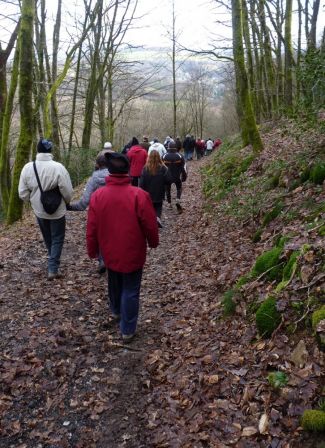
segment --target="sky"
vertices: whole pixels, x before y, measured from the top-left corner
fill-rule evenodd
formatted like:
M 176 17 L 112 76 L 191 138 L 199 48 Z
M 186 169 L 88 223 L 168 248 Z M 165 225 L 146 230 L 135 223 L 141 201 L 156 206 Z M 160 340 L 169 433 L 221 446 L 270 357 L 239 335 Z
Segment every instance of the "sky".
M 212 39 L 218 39 L 222 38 L 231 39 L 230 17 L 229 13 L 225 7 L 217 7 L 215 0 L 174 0 L 176 17 L 176 31 L 180 31 L 177 42 L 182 46 L 193 49 L 207 49 Z M 130 30 L 127 40 L 134 45 L 148 47 L 170 47 L 171 43 L 167 33 L 171 31 L 172 19 L 172 0 L 138 0 L 137 16 L 141 18 L 135 24 L 135 29 Z M 73 22 L 73 17 L 77 11 L 82 15 L 83 7 L 83 0 L 63 0 L 62 36 L 67 36 Z M 47 0 L 48 19 L 54 19 L 57 6 L 57 0 Z M 4 0 L 0 0 L 0 14 L 10 14 L 11 9 L 10 2 Z M 323 3 L 321 3 L 318 25 L 319 34 L 325 23 L 325 11 Z M 0 41 L 6 41 L 6 31 L 2 17 L 0 15 Z M 51 20 L 48 22 L 48 36 L 52 34 L 51 25 Z M 14 2 L 19 0 L 10 0 Z

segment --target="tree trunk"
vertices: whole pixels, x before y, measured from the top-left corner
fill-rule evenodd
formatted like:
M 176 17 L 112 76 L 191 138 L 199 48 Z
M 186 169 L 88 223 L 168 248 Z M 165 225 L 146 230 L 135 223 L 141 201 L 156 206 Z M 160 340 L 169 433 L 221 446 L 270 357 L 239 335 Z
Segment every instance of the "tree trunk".
M 7 211 L 10 189 L 10 171 L 8 150 L 7 148 L 10 129 L 10 123 L 13 106 L 13 99 L 16 88 L 13 90 L 15 81 L 11 82 L 9 93 L 7 91 L 7 62 L 15 43 L 17 39 L 20 22 L 18 22 L 5 50 L 1 49 L 1 41 L 0 44 L 0 186 L 2 201 L 2 205 L 5 215 Z M 15 72 L 17 72 L 17 68 L 19 53 L 16 46 L 15 56 L 14 59 L 12 76 L 15 76 Z
M 18 81 L 19 53 L 19 42 L 16 47 L 13 63 L 9 90 L 4 113 L 3 121 L 1 147 L 0 170 L 0 184 L 2 199 L 3 210 L 6 215 L 8 209 L 11 183 L 10 174 L 10 159 L 8 149 L 8 143 L 10 131 L 10 124 L 12 116 L 14 98 L 17 87 Z
M 20 115 L 20 133 L 16 153 L 13 175 L 12 187 L 10 195 L 7 217 L 8 225 L 21 218 L 23 205 L 18 196 L 18 187 L 20 174 L 23 167 L 29 159 L 33 137 L 33 104 L 32 100 L 33 82 L 33 29 L 35 6 L 35 0 L 22 0 L 21 24 L 19 35 L 20 52 L 19 75 L 19 93 Z
M 56 160 L 60 160 L 61 156 L 60 147 L 59 122 L 57 100 L 57 91 L 55 91 L 51 98 L 51 111 L 52 133 L 50 137 L 54 144 L 53 153 Z M 52 68 L 52 77 L 51 84 L 53 84 L 57 77 L 57 57 L 59 49 L 60 37 L 61 20 L 61 16 L 62 0 L 58 0 L 58 5 L 56 19 L 53 31 L 53 45 Z
M 246 0 L 243 0 L 242 4 L 243 10 L 243 18 L 244 16 L 243 25 L 243 34 L 245 43 L 247 59 L 248 73 L 248 77 L 250 89 L 252 93 L 252 99 L 255 113 L 258 108 L 258 104 L 256 92 L 255 72 L 254 68 L 253 57 L 250 34 L 247 5 Z
M 284 99 L 284 103 L 288 113 L 291 114 L 293 105 L 293 59 L 292 38 L 291 34 L 292 26 L 292 0 L 286 0 L 285 23 L 285 82 Z
M 102 19 L 103 1 L 101 1 L 99 7 L 97 18 L 97 22 L 94 26 L 95 39 L 94 48 L 91 64 L 91 71 L 87 89 L 86 98 L 84 118 L 84 124 L 82 138 L 82 148 L 89 148 L 90 144 L 91 134 L 93 122 L 94 109 L 96 97 L 98 90 L 98 81 L 97 77 L 98 67 L 100 56 L 100 48 L 102 29 Z
M 259 10 L 261 29 L 263 36 L 263 48 L 265 56 L 265 78 L 266 86 L 268 90 L 268 96 L 270 96 L 271 107 L 270 114 L 271 118 L 276 112 L 278 107 L 276 87 L 275 71 L 274 68 L 273 61 L 271 44 L 269 31 L 266 23 L 265 10 L 265 0 L 259 0 Z
M 177 102 L 176 81 L 176 42 L 175 27 L 176 23 L 175 8 L 175 1 L 173 0 L 172 7 L 172 67 L 173 89 L 173 138 L 175 138 L 177 134 Z
M 250 143 L 252 146 L 254 151 L 257 152 L 263 149 L 262 141 L 257 127 L 252 105 L 245 62 L 243 43 L 243 36 L 242 32 L 243 28 L 243 21 L 241 0 L 232 0 L 232 16 L 233 38 L 233 50 L 235 70 L 236 80 L 237 99 L 239 107 L 243 146 L 245 146 Z

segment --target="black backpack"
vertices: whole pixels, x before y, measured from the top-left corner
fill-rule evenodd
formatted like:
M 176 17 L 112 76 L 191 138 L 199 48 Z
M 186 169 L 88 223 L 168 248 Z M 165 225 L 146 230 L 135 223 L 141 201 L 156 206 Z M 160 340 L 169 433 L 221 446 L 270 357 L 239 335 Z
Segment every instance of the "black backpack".
M 58 186 L 53 189 L 47 191 L 43 191 L 38 174 L 35 161 L 34 160 L 33 165 L 34 169 L 40 191 L 41 196 L 41 202 L 46 213 L 51 214 L 49 215 L 54 214 L 60 205 L 61 204 L 62 196 Z

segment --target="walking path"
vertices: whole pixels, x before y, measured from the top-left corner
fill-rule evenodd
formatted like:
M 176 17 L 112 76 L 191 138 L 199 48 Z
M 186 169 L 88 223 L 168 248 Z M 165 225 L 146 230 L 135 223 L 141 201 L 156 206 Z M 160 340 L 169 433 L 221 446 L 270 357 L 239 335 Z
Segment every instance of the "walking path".
M 202 208 L 199 168 L 203 162 L 191 161 L 183 195 L 184 213 L 178 216 L 176 209 L 164 208 L 160 247 L 150 251 L 144 273 L 141 296 L 141 309 L 137 338 L 128 346 L 123 346 L 116 324 L 110 320 L 106 300 L 106 277 L 97 275 L 95 261 L 88 259 L 85 249 L 85 213 L 69 213 L 62 268 L 66 278 L 46 282 L 46 252 L 33 216 L 0 234 L 0 326 L 2 336 L 0 346 L 0 400 L 1 420 L 0 447 L 29 448 L 70 448 L 229 447 L 282 447 L 299 436 L 294 423 L 287 436 L 275 429 L 268 435 L 259 435 L 257 427 L 261 416 L 272 408 L 263 370 L 271 357 L 286 346 L 285 336 L 280 335 L 276 342 L 256 342 L 254 328 L 242 324 L 241 308 L 231 320 L 221 320 L 220 296 L 235 279 L 249 269 L 255 250 L 244 230 L 221 216 L 214 222 Z M 278 407 L 274 412 L 274 428 L 279 427 L 280 412 Z M 294 448 L 308 446 L 297 442 Z

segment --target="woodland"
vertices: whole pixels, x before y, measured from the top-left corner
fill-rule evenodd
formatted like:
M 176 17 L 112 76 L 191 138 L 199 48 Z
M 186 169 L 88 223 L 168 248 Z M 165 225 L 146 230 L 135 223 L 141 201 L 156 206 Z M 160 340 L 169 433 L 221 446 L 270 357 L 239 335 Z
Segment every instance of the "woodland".
M 140 0 L 83 0 L 79 8 L 62 0 L 0 0 L 1 33 L 0 38 L 0 344 L 0 448 L 165 448 L 325 448 L 325 424 L 325 43 L 324 10 L 319 0 L 212 0 L 201 7 L 212 7 L 211 19 L 219 26 L 218 11 L 228 12 L 229 38 L 212 33 L 207 45 L 193 49 L 183 41 L 176 0 L 171 0 L 167 36 L 170 46 L 159 49 L 157 58 L 132 44 L 130 30 L 141 26 Z M 95 262 L 87 257 L 85 245 L 86 212 L 67 212 L 67 230 L 62 261 L 64 277 L 46 281 L 46 251 L 31 208 L 20 201 L 17 189 L 22 167 L 35 157 L 37 140 L 43 136 L 54 142 L 54 158 L 67 166 L 78 198 L 93 168 L 95 156 L 108 140 L 117 151 L 134 136 L 157 136 L 162 142 L 166 135 L 185 137 L 189 133 L 198 138 L 221 137 L 223 144 L 209 156 L 188 162 L 188 179 L 184 183 L 182 215 L 164 206 L 159 248 L 149 251 L 142 284 L 139 329 L 133 342 L 124 345 L 107 307 L 107 279 L 96 272 Z M 55 5 L 53 26 L 49 26 L 49 4 Z

